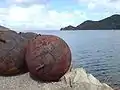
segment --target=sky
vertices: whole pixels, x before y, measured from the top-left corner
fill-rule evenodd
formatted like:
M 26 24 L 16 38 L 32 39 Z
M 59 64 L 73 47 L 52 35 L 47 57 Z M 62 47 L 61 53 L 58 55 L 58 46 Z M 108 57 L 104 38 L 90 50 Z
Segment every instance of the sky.
M 64 27 L 70 25 L 76 26 L 85 21 L 86 20 L 94 20 L 96 21 L 105 18 L 114 14 L 120 14 L 120 0 L 0 0 L 0 25 L 2 25 L 15 30 L 58 30 L 62 27 Z

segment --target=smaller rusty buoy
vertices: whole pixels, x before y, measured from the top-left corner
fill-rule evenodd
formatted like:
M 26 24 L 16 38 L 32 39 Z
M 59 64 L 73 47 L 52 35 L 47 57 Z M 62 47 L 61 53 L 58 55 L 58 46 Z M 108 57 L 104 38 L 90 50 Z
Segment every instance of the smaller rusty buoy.
M 25 51 L 24 49 L 25 39 L 24 39 L 20 36 L 14 31 L 9 30 L 7 31 L 0 31 L 0 75 L 14 75 L 20 73 L 21 73 L 21 72 L 25 65 L 25 58 L 24 60 Z
M 31 75 L 37 78 L 39 78 L 39 80 L 48 81 L 58 81 L 68 70 L 70 66 L 71 62 L 71 53 L 70 49 L 66 43 L 65 41 L 60 38 L 56 36 L 50 35 L 40 35 L 42 36 L 37 36 L 37 37 L 29 41 L 26 52 L 26 55 L 25 55 L 28 68 Z

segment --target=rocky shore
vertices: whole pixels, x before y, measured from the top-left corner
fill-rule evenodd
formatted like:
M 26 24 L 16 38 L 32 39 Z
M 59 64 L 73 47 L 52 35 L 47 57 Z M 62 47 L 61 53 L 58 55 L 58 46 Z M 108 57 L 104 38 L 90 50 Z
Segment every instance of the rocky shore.
M 22 75 L 7 77 L 0 76 L 0 90 L 114 90 L 111 87 L 104 83 L 102 83 L 98 80 L 92 75 L 91 74 L 87 74 L 85 70 L 82 68 L 75 68 L 77 69 L 72 69 L 67 72 L 60 80 L 59 82 L 49 82 L 51 83 L 36 81 L 30 78 L 29 73 L 24 74 Z
M 85 70 L 82 68 L 75 68 L 75 69 L 71 67 L 70 66 L 70 70 L 68 66 L 69 71 L 63 76 L 62 74 L 62 76 L 58 82 L 43 82 L 37 81 L 30 77 L 29 72 L 28 72 L 24 74 L 13 76 L 9 76 L 12 72 L 10 72 L 14 70 L 14 73 L 17 70 L 19 70 L 19 68 L 15 66 L 15 64 L 19 66 L 21 61 L 19 57 L 19 55 L 23 54 L 24 57 L 24 53 L 18 53 L 18 55 L 16 58 L 16 52 L 17 54 L 18 50 L 23 48 L 24 49 L 23 47 L 19 47 L 18 49 L 17 45 L 23 44 L 22 43 L 24 42 L 18 42 L 19 41 L 17 36 L 19 36 L 20 40 L 23 39 L 26 43 L 33 37 L 37 36 L 37 34 L 33 33 L 21 33 L 17 34 L 17 33 L 13 31 L 8 31 L 10 30 L 6 28 L 3 30 L 4 26 L 1 30 L 0 28 L 1 36 L 0 38 L 1 42 L 1 54 L 0 52 L 1 57 L 2 57 L 3 51 L 6 50 L 5 52 L 11 52 L 12 57 L 11 61 L 13 62 L 9 63 L 10 62 L 10 58 L 8 56 L 11 54 L 6 55 L 5 58 L 3 58 L 0 59 L 1 61 L 0 69 L 1 73 L 5 72 L 6 71 L 9 75 L 7 76 L 0 76 L 0 90 L 114 90 L 111 87 L 104 83 L 102 83 L 98 80 L 92 75 L 91 74 L 87 74 Z M 3 42 L 7 40 L 12 41 L 9 45 L 9 43 L 5 43 Z M 15 43 L 16 43 L 14 40 L 18 41 L 17 42 L 16 47 L 14 44 Z M 65 59 L 62 60 L 66 60 L 66 58 L 67 57 L 64 57 Z M 57 70 L 53 72 L 56 73 Z M 49 76 L 51 75 L 47 74 L 49 78 Z M 16 62 L 15 60 L 19 60 Z M 9 49 L 10 44 L 11 46 Z M 13 47 L 14 47 L 16 48 L 10 48 Z M 7 57 L 9 58 L 6 59 L 6 57 Z M 61 65 L 61 64 L 59 65 L 60 67 Z M 7 51 L 6 49 L 7 47 Z M 56 51 L 58 51 L 57 49 Z M 67 51 L 66 49 L 65 51 Z M 15 59 L 14 61 L 14 57 Z M 61 63 L 63 64 L 65 63 Z M 24 65 L 26 65 L 25 63 Z M 56 66 L 58 66 L 57 64 Z M 55 66 L 54 68 L 56 68 Z M 46 61 L 46 58 L 45 59 Z M 49 58 L 48 59 L 49 61 Z M 3 63 L 4 62 L 6 63 Z M 63 68 L 63 65 L 62 66 Z

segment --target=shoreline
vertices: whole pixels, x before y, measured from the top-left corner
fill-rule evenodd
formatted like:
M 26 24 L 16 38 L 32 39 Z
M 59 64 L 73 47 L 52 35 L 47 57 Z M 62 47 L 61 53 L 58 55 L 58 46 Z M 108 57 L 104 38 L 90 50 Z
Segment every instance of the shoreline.
M 87 74 L 85 70 L 86 69 L 81 68 L 77 68 L 73 69 L 73 68 L 67 72 L 60 80 L 61 81 L 55 82 L 49 82 L 51 83 L 37 81 L 33 80 L 30 76 L 29 73 L 22 74 L 22 75 L 7 77 L 0 76 L 0 90 L 114 90 L 111 87 L 104 83 L 102 83 L 98 80 L 91 74 Z

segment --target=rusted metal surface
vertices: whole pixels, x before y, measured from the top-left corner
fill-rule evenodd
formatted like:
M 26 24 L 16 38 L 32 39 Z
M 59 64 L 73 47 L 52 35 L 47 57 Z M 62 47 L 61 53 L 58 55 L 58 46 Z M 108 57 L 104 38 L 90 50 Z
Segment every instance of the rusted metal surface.
M 47 81 L 56 81 L 60 79 L 68 70 L 70 66 L 71 62 L 71 52 L 68 46 L 65 41 L 56 36 L 50 35 L 41 35 L 43 36 L 38 36 L 35 38 L 29 41 L 29 43 L 27 47 L 26 56 L 25 54 L 27 64 L 28 66 L 29 71 L 31 75 L 40 79 L 40 80 Z
M 15 32 L 13 31 L 8 30 L 10 31 L 4 31 L 0 32 L 0 75 L 10 75 L 20 73 L 22 69 L 25 65 L 25 61 L 24 57 L 25 53 L 24 47 L 25 39 L 24 39 Z

